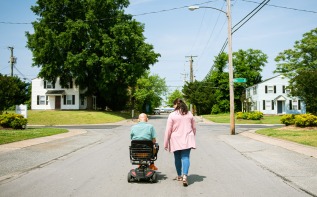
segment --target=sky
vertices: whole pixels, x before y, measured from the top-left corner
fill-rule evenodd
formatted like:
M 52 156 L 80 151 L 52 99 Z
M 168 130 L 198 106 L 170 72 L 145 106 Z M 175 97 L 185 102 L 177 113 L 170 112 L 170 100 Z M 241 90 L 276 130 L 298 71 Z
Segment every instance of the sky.
M 151 73 L 156 74 L 165 79 L 166 83 L 170 90 L 181 89 L 185 82 L 189 80 L 189 56 L 193 56 L 193 67 L 194 79 L 202 81 L 211 68 L 214 60 L 221 50 L 226 40 L 228 33 L 227 18 L 224 12 L 209 8 L 203 8 L 193 11 L 188 10 L 188 6 L 195 5 L 217 8 L 226 12 L 226 1 L 220 0 L 130 0 L 130 5 L 125 10 L 127 14 L 131 14 L 138 21 L 144 25 L 144 34 L 146 42 L 154 46 L 154 51 L 161 55 L 157 63 L 151 66 Z M 232 48 L 234 52 L 239 50 L 256 49 L 260 50 L 268 56 L 268 62 L 262 70 L 262 80 L 275 76 L 273 72 L 276 67 L 275 57 L 281 52 L 288 49 L 293 49 L 295 41 L 303 39 L 303 34 L 317 27 L 317 0 L 272 0 L 261 9 L 232 35 Z M 14 67 L 13 74 L 28 82 L 37 77 L 40 68 L 32 67 L 32 53 L 26 46 L 27 40 L 24 32 L 34 33 L 31 23 L 37 18 L 29 8 L 36 4 L 36 0 L 0 0 L 0 73 L 10 75 L 12 70 L 9 61 L 11 53 L 8 47 L 14 47 L 14 56 L 18 59 Z M 262 2 L 262 0 L 231 0 L 232 27 L 238 23 Z M 223 51 L 228 52 L 227 46 Z

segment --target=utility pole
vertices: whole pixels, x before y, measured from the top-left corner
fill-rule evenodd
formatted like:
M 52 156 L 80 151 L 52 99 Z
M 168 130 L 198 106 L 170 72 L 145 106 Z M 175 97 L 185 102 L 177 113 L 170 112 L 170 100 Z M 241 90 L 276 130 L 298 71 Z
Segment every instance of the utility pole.
M 194 80 L 193 69 L 193 57 L 198 57 L 196 56 L 186 56 L 184 57 L 189 57 L 190 58 L 189 63 L 190 61 L 190 82 L 194 82 L 193 78 Z
M 194 80 L 193 69 L 193 57 L 198 57 L 196 56 L 186 56 L 184 57 L 189 57 L 190 58 L 189 63 L 190 61 L 190 83 L 194 82 L 193 78 Z M 194 108 L 192 104 L 190 104 L 190 110 L 194 115 Z
M 230 0 L 227 0 L 227 13 L 226 13 L 228 21 L 228 54 L 229 72 L 229 85 L 230 103 L 230 129 L 231 135 L 235 135 L 235 129 L 234 110 L 234 93 L 233 74 L 233 69 L 232 50 L 232 29 L 231 8 L 231 4 Z
M 9 47 L 7 48 L 11 50 L 10 62 L 11 66 L 11 77 L 13 77 L 13 67 L 16 62 L 16 59 L 13 55 L 13 53 L 14 47 Z

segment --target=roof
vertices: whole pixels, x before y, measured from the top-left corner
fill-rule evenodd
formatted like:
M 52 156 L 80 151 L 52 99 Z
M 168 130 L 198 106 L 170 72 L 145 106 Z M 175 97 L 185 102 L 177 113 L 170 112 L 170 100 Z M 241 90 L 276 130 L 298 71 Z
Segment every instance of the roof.
M 65 94 L 65 90 L 49 90 L 44 94 L 49 95 L 61 95 Z

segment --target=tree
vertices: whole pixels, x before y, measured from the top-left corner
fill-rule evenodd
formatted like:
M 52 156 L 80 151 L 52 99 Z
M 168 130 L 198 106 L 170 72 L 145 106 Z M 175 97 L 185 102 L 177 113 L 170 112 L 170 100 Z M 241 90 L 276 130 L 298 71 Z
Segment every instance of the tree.
M 204 82 L 195 81 L 190 83 L 186 83 L 182 90 L 185 98 L 187 102 L 189 102 L 195 106 L 196 106 L 196 110 L 198 115 L 205 114 L 210 114 L 212 107 L 215 103 L 215 96 L 214 92 L 215 90 L 212 85 L 209 84 L 205 82 Z
M 92 95 L 98 95 L 98 100 L 100 105 L 107 106 L 115 110 L 124 108 L 128 100 L 127 91 L 129 86 L 134 86 L 139 78 L 148 70 L 150 65 L 156 63 L 159 54 L 155 53 L 152 45 L 145 43 L 145 37 L 143 36 L 144 26 L 132 18 L 132 16 L 124 13 L 124 9 L 129 5 L 129 0 L 100 1 L 96 0 L 38 0 L 36 6 L 32 6 L 31 10 L 39 17 L 37 21 L 33 22 L 34 33 L 26 33 L 28 41 L 26 46 L 33 52 L 33 65 L 41 68 L 38 76 L 50 81 L 55 82 L 57 77 L 60 77 L 61 85 L 65 86 L 71 79 L 75 79 L 75 82 L 81 89 L 86 90 L 86 94 L 91 102 Z
M 138 79 L 137 83 L 133 97 L 135 101 L 135 105 L 136 109 L 140 112 L 150 113 L 156 107 L 160 106 L 162 101 L 162 96 L 167 93 L 167 88 L 165 80 L 165 79 L 160 78 L 157 74 L 152 75 L 151 76 L 149 72 L 147 72 L 139 79 Z
M 214 96 L 209 98 L 213 100 L 209 102 L 213 104 L 212 105 L 209 109 L 211 113 L 216 114 L 222 112 L 227 112 L 230 110 L 229 99 L 229 75 L 227 71 L 226 71 L 228 59 L 228 55 L 224 52 L 215 57 L 215 60 L 212 68 L 209 73 L 204 80 L 205 81 L 205 85 L 212 87 L 212 94 Z
M 300 97 L 305 103 L 307 108 L 307 112 L 310 112 L 316 114 L 317 110 L 316 102 L 317 94 L 316 88 L 317 56 L 317 27 L 309 32 L 305 33 L 302 40 L 295 42 L 294 49 L 289 49 L 285 50 L 278 55 L 275 59 L 276 62 L 278 62 L 276 70 L 273 72 L 281 74 L 289 78 L 289 89 L 291 90 L 290 95 Z
M 244 96 L 245 88 L 249 87 L 261 82 L 262 78 L 261 73 L 263 68 L 267 62 L 267 55 L 263 53 L 263 52 L 259 50 L 249 49 L 245 51 L 240 49 L 236 52 L 233 53 L 234 75 L 235 78 L 246 78 L 248 82 L 244 83 L 235 83 L 234 85 L 235 107 L 236 111 L 241 111 L 242 109 L 242 103 L 241 101 Z
M 249 49 L 245 51 L 241 49 L 233 53 L 233 58 L 234 78 L 246 78 L 247 82 L 242 84 L 236 83 L 234 85 L 235 107 L 235 111 L 240 111 L 242 107 L 241 99 L 243 98 L 245 87 L 251 86 L 258 83 L 262 80 L 261 74 L 262 69 L 267 61 L 267 55 L 258 50 Z M 205 78 L 204 81 L 208 83 L 214 87 L 213 94 L 213 98 L 216 101 L 214 105 L 212 105 L 211 112 L 215 114 L 222 112 L 229 112 L 230 108 L 229 96 L 229 75 L 227 71 L 228 67 L 228 55 L 223 52 L 216 57 L 212 68 L 208 74 Z
M 4 75 L 4 76 L 0 74 L 0 115 L 5 110 L 15 105 L 23 104 L 30 99 L 30 93 L 28 92 L 28 88 L 29 84 L 22 81 L 17 77 L 12 77 Z
M 173 107 L 174 103 L 173 103 L 175 99 L 179 98 L 183 98 L 183 95 L 181 91 L 177 89 L 175 90 L 170 94 L 168 96 L 167 100 L 167 104 L 169 107 Z

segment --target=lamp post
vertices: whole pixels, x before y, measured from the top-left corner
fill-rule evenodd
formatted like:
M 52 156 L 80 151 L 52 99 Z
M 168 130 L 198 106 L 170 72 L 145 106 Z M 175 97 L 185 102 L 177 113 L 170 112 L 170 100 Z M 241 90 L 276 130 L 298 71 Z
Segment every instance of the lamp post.
M 187 8 L 192 11 L 201 8 L 208 8 L 212 9 L 217 10 L 225 14 L 226 14 L 228 22 L 228 53 L 229 71 L 229 84 L 230 104 L 230 131 L 231 135 L 235 135 L 235 129 L 234 110 L 234 99 L 233 80 L 233 69 L 232 50 L 232 32 L 231 17 L 230 0 L 227 0 L 227 12 L 224 11 L 213 7 L 201 6 L 191 6 Z

